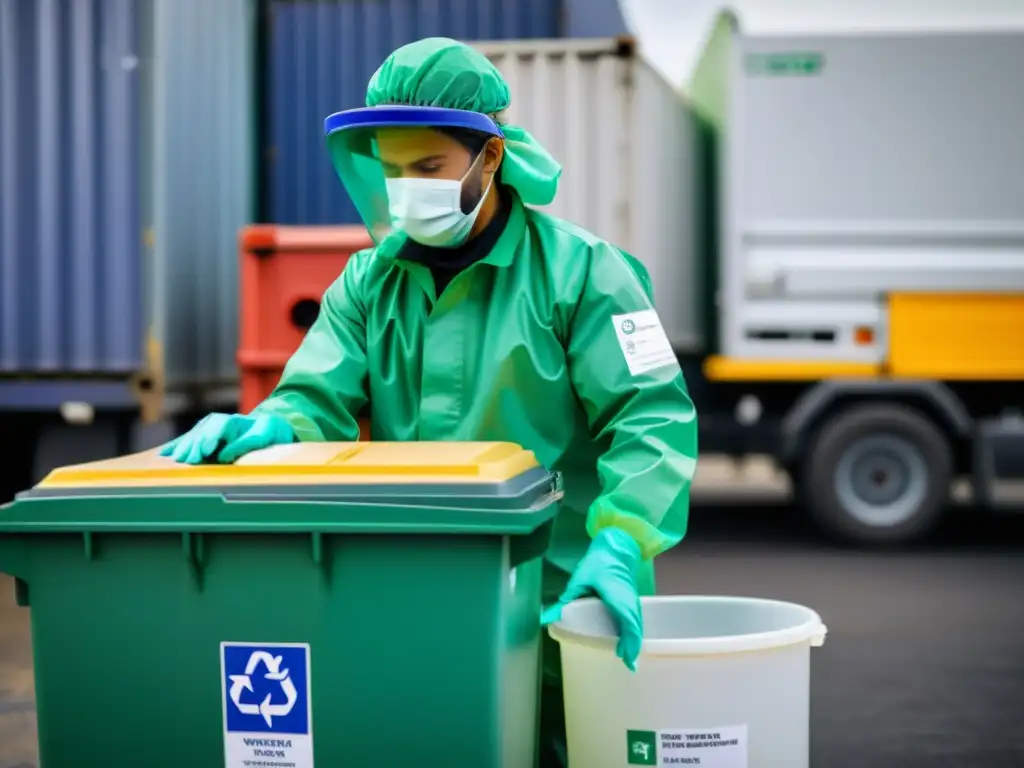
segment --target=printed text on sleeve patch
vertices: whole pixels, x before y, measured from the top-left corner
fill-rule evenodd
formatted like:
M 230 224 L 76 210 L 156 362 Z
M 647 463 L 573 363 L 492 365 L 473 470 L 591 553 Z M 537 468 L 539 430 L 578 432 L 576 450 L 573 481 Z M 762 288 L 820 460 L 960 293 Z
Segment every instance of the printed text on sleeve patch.
M 656 310 L 651 309 L 631 313 L 612 316 L 616 334 L 630 373 L 635 376 L 666 366 L 677 366 L 678 362 L 669 340 L 662 326 Z

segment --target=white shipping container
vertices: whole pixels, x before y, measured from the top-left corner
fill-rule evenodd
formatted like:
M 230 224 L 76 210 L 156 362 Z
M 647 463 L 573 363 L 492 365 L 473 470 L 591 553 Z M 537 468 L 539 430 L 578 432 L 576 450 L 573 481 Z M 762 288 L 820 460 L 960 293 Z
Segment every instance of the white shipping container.
M 669 337 L 680 353 L 698 352 L 702 346 L 705 308 L 704 267 L 708 248 L 705 207 L 713 202 L 703 198 L 699 181 L 707 171 L 706 139 L 699 120 L 684 98 L 647 64 L 630 41 L 622 39 L 593 40 L 543 40 L 473 43 L 494 62 L 508 82 L 513 100 L 504 118 L 527 129 L 564 166 L 558 196 L 545 211 L 585 228 L 635 256 L 650 270 L 657 308 Z

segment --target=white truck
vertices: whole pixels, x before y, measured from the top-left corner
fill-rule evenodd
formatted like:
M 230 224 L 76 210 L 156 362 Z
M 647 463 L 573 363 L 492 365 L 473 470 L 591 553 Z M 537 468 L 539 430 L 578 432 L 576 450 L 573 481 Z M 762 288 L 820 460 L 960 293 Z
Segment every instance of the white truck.
M 662 319 L 678 353 L 700 413 L 702 452 L 768 453 L 790 472 L 799 501 L 824 531 L 848 540 L 880 544 L 910 541 L 926 534 L 946 511 L 954 478 L 967 476 L 979 506 L 999 504 L 1001 480 L 1024 477 L 1024 174 L 1024 106 L 1019 81 L 1024 69 L 1024 29 L 979 29 L 893 33 L 748 35 L 734 15 L 721 15 L 683 94 L 677 91 L 648 64 L 631 39 L 479 44 L 510 80 L 514 101 L 508 116 L 533 132 L 565 165 L 564 183 L 551 209 L 627 249 L 650 268 Z

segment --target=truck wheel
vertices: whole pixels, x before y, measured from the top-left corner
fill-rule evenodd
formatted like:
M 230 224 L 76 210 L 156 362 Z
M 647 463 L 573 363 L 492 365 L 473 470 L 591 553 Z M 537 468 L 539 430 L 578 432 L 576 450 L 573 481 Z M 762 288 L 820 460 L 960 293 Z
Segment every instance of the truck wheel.
M 840 412 L 824 425 L 805 453 L 806 458 L 799 476 L 807 511 L 820 528 L 832 536 L 859 543 L 888 544 L 905 543 L 922 538 L 934 528 L 948 504 L 952 471 L 951 450 L 945 435 L 923 415 L 904 406 L 865 404 Z

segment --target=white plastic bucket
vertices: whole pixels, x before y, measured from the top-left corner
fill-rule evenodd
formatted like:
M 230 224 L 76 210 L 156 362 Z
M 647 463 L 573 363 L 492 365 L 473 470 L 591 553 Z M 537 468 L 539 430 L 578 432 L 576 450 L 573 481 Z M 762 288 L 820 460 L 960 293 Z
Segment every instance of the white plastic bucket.
M 826 628 L 815 611 L 793 603 L 753 598 L 700 596 L 659 596 L 643 598 L 645 637 L 636 673 L 631 673 L 615 655 L 617 633 L 606 609 L 596 597 L 573 602 L 564 608 L 561 621 L 549 627 L 550 634 L 561 646 L 569 768 L 626 768 L 633 765 L 696 766 L 703 768 L 807 768 L 809 761 L 809 700 L 810 648 L 824 643 Z

